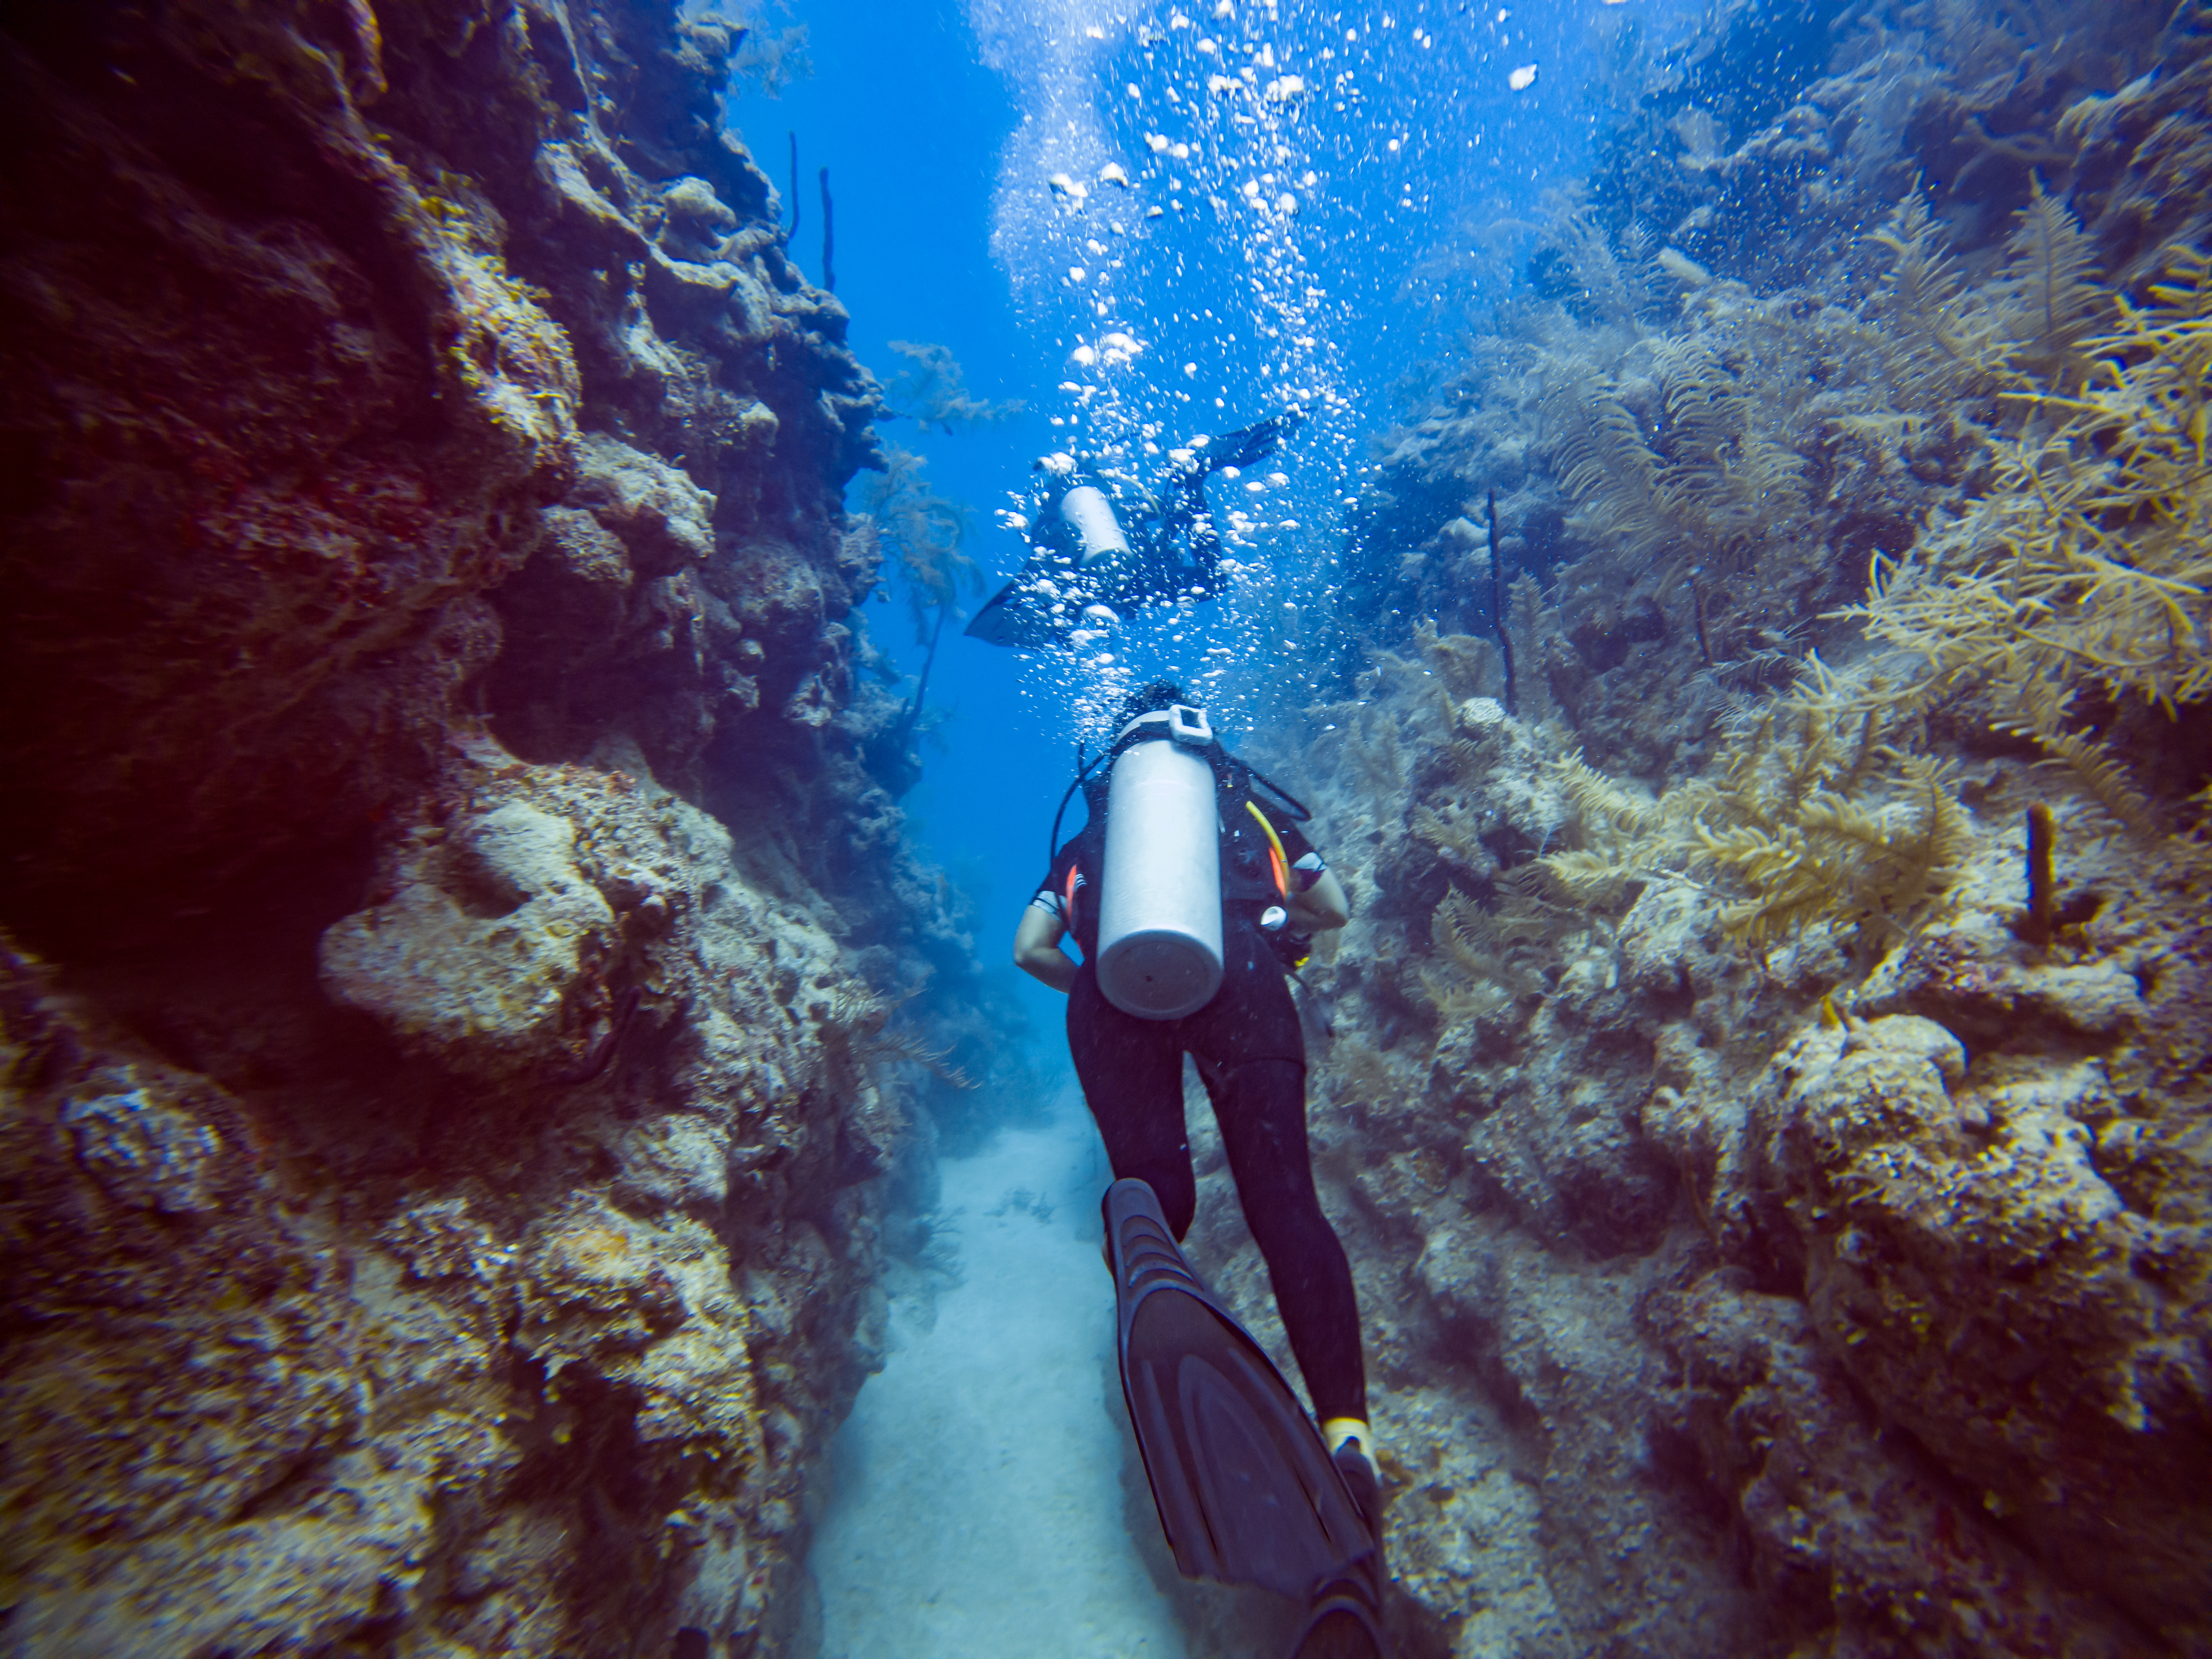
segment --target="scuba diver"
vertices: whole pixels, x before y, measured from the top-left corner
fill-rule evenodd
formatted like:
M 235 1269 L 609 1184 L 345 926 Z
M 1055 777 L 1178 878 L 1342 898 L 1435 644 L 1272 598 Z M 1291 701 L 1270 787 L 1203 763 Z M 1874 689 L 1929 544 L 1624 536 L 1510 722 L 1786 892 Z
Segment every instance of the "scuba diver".
M 1168 1539 L 1185 1575 L 1257 1585 L 1308 1602 L 1296 1655 L 1364 1659 L 1382 1655 L 1380 1478 L 1370 1427 L 1357 1300 L 1346 1254 L 1317 1200 L 1306 1135 L 1304 1034 L 1285 976 L 1304 962 L 1312 933 L 1346 925 L 1345 890 L 1297 826 L 1307 810 L 1225 749 L 1179 687 L 1159 682 L 1131 696 L 1115 718 L 1108 746 L 1068 789 L 1085 791 L 1090 822 L 1062 846 L 1018 926 L 1013 951 L 1019 967 L 1069 997 L 1066 1026 L 1074 1066 L 1116 1176 L 1104 1200 L 1109 1263 L 1115 1274 L 1124 1395 Z M 1197 1193 L 1184 1116 L 1182 1063 L 1191 1054 L 1211 1100 L 1246 1219 L 1264 1257 L 1290 1343 L 1311 1396 L 1319 1431 L 1262 1350 L 1192 1270 L 1176 1247 L 1195 1218 Z M 1079 966 L 1061 945 L 1071 933 L 1083 952 Z
M 1075 457 L 1060 453 L 1038 459 L 1027 520 L 1031 552 L 1017 574 L 981 609 L 965 632 L 988 643 L 1032 650 L 1065 644 L 1073 630 L 1109 623 L 1152 604 L 1209 598 L 1219 592 L 1220 544 L 1204 489 L 1213 472 L 1247 466 L 1269 455 L 1305 418 L 1305 410 L 1295 407 L 1235 432 L 1198 440 L 1176 452 L 1159 499 L 1146 495 L 1123 477 L 1085 471 Z

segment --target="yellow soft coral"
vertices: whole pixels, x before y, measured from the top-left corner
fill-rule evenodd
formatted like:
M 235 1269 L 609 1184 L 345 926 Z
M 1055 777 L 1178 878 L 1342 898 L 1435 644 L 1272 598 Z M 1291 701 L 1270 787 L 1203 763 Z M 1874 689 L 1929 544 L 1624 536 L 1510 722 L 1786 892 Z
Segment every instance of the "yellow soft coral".
M 1558 763 L 1563 788 L 1577 806 L 1586 847 L 1539 860 L 1559 890 L 1583 903 L 1606 902 L 1632 880 L 1688 879 L 1691 871 L 1712 883 L 1722 899 L 1721 922 L 1729 934 L 1758 950 L 1814 924 L 1827 923 L 1877 946 L 1909 929 L 1946 889 L 1970 839 L 1966 819 L 1937 762 L 1900 753 L 1883 742 L 1883 723 L 1859 691 L 1814 659 L 1809 679 L 1740 731 L 1713 775 L 1679 786 L 1652 804 L 1637 799 L 1572 757 Z
M 1954 530 L 1934 538 L 1923 559 L 1876 560 L 1870 599 L 1854 610 L 1874 635 L 1899 647 L 1919 665 L 1902 695 L 1922 706 L 1971 686 L 2042 687 L 2045 701 L 2090 684 L 2172 709 L 2212 697 L 2212 459 L 2208 459 L 2208 396 L 2212 394 L 2212 254 L 2184 250 L 2142 307 L 2119 301 L 2119 327 L 2086 343 L 2098 361 L 2092 383 L 2076 394 L 2008 393 L 2050 422 L 2001 449 L 1999 484 Z M 2021 723 L 2045 738 L 2038 720 Z

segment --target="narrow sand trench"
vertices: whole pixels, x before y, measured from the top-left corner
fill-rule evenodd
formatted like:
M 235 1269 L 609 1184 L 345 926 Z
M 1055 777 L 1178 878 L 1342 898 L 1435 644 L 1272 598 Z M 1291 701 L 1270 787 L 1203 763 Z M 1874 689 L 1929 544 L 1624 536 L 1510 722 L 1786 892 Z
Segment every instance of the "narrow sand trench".
M 943 1164 L 940 1228 L 957 1243 L 956 1281 L 892 1309 L 893 1347 L 884 1370 L 867 1382 L 831 1450 L 832 1491 L 809 1560 L 822 1599 L 823 1659 L 1185 1659 L 1186 1644 L 1129 1536 L 1121 1480 L 1127 1435 L 1112 1364 L 1112 1286 L 1099 1259 L 1101 1157 L 1087 1116 L 1072 1091 L 1043 1127 L 1004 1131 L 978 1156 Z

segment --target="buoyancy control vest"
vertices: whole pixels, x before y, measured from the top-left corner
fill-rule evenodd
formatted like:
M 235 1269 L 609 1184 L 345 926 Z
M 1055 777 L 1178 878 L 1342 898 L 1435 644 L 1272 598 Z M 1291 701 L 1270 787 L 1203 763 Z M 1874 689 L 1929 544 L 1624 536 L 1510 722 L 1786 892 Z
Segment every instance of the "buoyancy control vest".
M 1224 918 L 1258 925 L 1287 967 L 1303 958 L 1286 927 L 1291 878 L 1279 836 L 1253 792 L 1255 781 L 1278 799 L 1277 811 L 1298 822 L 1311 816 L 1303 805 L 1221 747 L 1202 709 L 1178 704 L 1130 721 L 1100 760 L 1111 767 L 1103 787 L 1089 791 L 1094 822 L 1079 839 L 1078 864 L 1096 863 L 1085 875 L 1097 896 L 1097 931 L 1092 958 L 1101 991 L 1115 1006 L 1136 1017 L 1169 1020 L 1194 1012 L 1217 994 L 1223 978 Z M 1077 890 L 1071 882 L 1067 924 L 1081 933 L 1073 907 Z M 1085 768 L 1076 784 L 1085 785 L 1093 768 Z

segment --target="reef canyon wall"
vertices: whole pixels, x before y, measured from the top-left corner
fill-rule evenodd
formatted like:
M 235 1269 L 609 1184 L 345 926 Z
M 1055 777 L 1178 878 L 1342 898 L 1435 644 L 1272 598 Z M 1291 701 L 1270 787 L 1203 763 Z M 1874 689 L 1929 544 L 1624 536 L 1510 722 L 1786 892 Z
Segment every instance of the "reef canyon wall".
M 870 1364 L 890 1194 L 916 1169 L 981 1029 L 891 1020 L 901 1000 L 972 972 L 963 921 L 857 758 L 897 707 L 854 679 L 848 613 L 875 583 L 874 543 L 842 509 L 845 481 L 873 459 L 877 387 L 844 346 L 845 313 L 784 257 L 772 190 L 720 120 L 735 33 L 652 0 L 303 0 L 246 5 L 15 9 L 0 42 L 2 308 L 0 923 L 7 928 L 0 1178 L 8 1358 L 0 1408 L 0 1650 L 21 1656 L 280 1654 L 754 1655 L 783 1650 L 796 1618 L 802 1472 Z
M 1315 791 L 1316 835 L 1355 897 L 1354 923 L 1305 970 L 1316 1171 L 1355 1261 L 1395 1492 L 1389 1522 L 1409 1655 L 2183 1655 L 2212 1645 L 2212 484 L 2203 435 L 2212 319 L 2212 13 L 2196 4 L 2133 11 L 1905 4 L 1849 9 L 1809 53 L 1801 8 L 1736 6 L 1664 63 L 1532 266 L 1534 295 L 1490 313 L 1452 375 L 1377 442 L 1351 550 L 1342 696 L 1288 723 L 1261 763 Z M 1197 1254 L 1261 1329 L 1273 1316 L 1212 1142 Z

